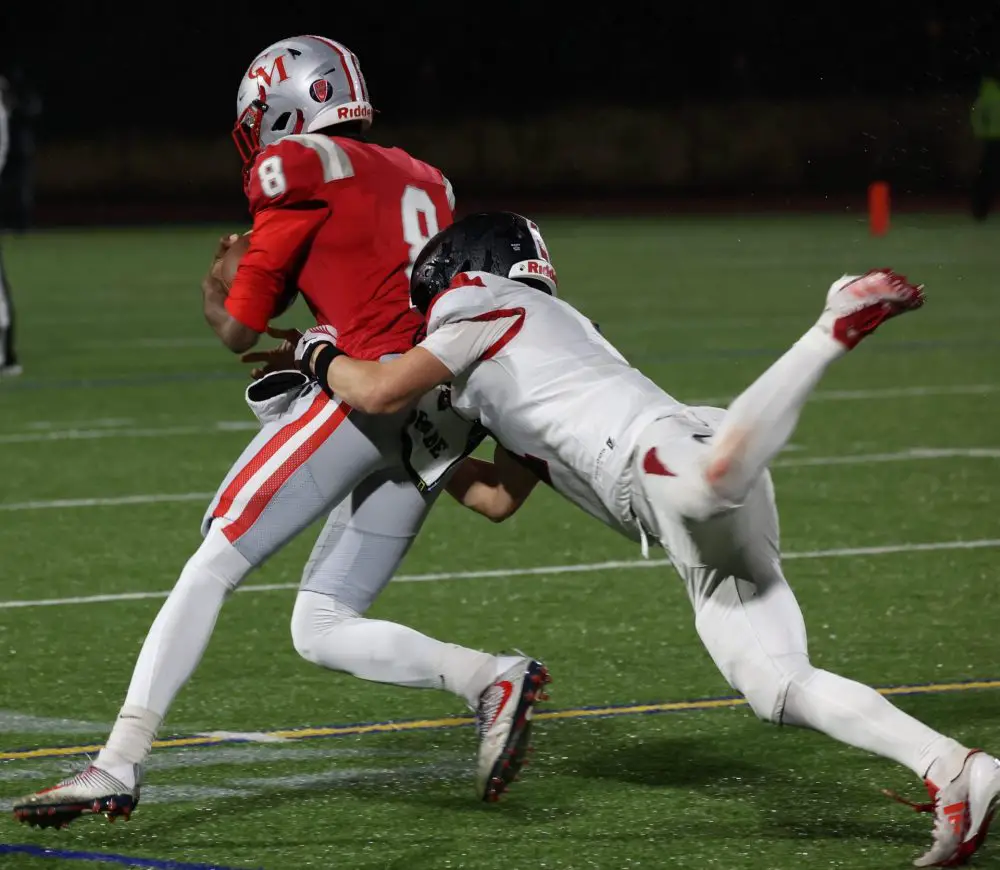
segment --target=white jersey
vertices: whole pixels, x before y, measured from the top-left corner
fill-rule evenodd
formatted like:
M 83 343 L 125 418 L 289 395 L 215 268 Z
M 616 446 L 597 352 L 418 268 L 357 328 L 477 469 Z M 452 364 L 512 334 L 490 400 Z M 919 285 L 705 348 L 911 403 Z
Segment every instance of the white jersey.
M 427 338 L 419 345 L 437 356 L 453 373 L 452 405 L 459 414 L 482 423 L 505 449 L 519 457 L 553 488 L 595 517 L 635 538 L 639 535 L 631 510 L 630 463 L 638 437 L 652 421 L 675 413 L 684 407 L 631 365 L 598 331 L 591 321 L 567 303 L 524 284 L 480 271 L 460 274 L 447 291 L 435 298 L 427 316 Z

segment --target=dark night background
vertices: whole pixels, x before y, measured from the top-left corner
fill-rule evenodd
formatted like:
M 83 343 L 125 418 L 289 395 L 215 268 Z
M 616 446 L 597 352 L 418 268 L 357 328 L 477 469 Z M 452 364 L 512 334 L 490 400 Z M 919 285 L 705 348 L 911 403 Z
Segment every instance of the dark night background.
M 300 33 L 319 33 L 346 43 L 359 56 L 378 112 L 374 138 L 403 145 L 453 175 L 467 196 L 512 191 L 537 195 L 747 195 L 801 191 L 820 196 L 861 189 L 877 174 L 897 182 L 899 191 L 960 196 L 972 166 L 974 143 L 968 128 L 968 110 L 982 75 L 1000 62 L 1000 4 L 870 3 L 863 6 L 696 3 L 647 4 L 433 3 L 422 12 L 397 3 L 287 3 L 242 5 L 225 16 L 217 7 L 99 4 L 89 6 L 4 4 L 0 17 L 0 69 L 22 66 L 41 96 L 43 111 L 38 120 L 37 196 L 43 217 L 58 205 L 141 201 L 234 208 L 239 186 L 238 162 L 228 143 L 237 84 L 251 59 L 271 41 Z M 830 127 L 805 141 L 818 116 Z M 547 154 L 552 169 L 530 165 Z

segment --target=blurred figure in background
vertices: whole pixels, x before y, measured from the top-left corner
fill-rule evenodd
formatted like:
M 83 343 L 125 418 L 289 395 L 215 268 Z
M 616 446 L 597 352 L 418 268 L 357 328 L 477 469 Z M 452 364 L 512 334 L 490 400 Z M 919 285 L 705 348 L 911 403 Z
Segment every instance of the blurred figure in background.
M 41 98 L 20 66 L 13 66 L 6 79 L 6 100 L 10 141 L 7 166 L 2 186 L 4 207 L 0 211 L 3 226 L 22 233 L 29 228 L 32 221 L 34 203 L 34 171 L 36 144 L 35 127 L 42 110 Z
M 0 378 L 15 376 L 21 373 L 21 368 L 17 361 L 14 346 L 14 312 L 7 278 L 3 262 L 2 250 L 0 250 Z M 0 76 L 0 183 L 2 183 L 11 143 L 8 102 L 9 96 L 9 86 L 7 80 Z
M 971 122 L 974 134 L 981 141 L 982 145 L 980 165 L 974 182 L 972 194 L 972 212 L 975 219 L 981 221 L 986 219 L 991 208 L 994 196 L 1000 183 L 1000 74 L 996 69 L 982 77 L 980 90 L 971 110 Z

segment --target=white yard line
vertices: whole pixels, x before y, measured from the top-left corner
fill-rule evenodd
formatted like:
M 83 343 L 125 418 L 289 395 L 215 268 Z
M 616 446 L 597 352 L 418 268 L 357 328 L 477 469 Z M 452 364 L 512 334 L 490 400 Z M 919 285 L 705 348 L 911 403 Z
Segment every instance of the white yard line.
M 107 725 L 103 723 L 61 718 L 41 717 L 26 713 L 8 710 L 0 710 L 0 733 L 48 733 L 71 734 L 79 733 L 84 734 L 101 733 Z
M 428 582 L 452 580 L 489 579 L 586 573 L 602 571 L 658 568 L 670 565 L 667 559 L 638 559 L 564 565 L 417 574 L 402 574 L 395 577 L 393 582 Z M 1000 539 L 980 539 L 978 540 L 933 542 L 792 552 L 783 554 L 783 560 L 859 557 L 921 552 L 1000 548 Z M 31 600 L 0 601 L 0 609 L 28 608 L 167 598 L 166 590 Z M 283 591 L 299 588 L 297 583 L 243 585 L 236 590 L 241 593 Z
M 1000 448 L 994 447 L 972 448 L 925 448 L 915 447 L 896 452 L 779 459 L 772 463 L 773 467 L 860 465 L 876 463 L 931 460 L 952 458 L 987 459 L 1000 458 Z M 206 501 L 212 498 L 214 492 L 189 492 L 185 493 L 160 493 L 119 496 L 27 501 L 23 502 L 0 503 L 0 511 L 16 512 L 46 509 L 61 509 L 199 501 Z
M 469 761 L 458 761 L 385 767 L 333 767 L 321 772 L 289 774 L 270 777 L 264 776 L 227 778 L 225 786 L 186 784 L 143 785 L 142 798 L 144 805 L 162 803 L 195 802 L 204 803 L 225 799 L 241 799 L 281 792 L 319 790 L 326 792 L 337 787 L 348 788 L 363 784 L 408 782 L 423 778 L 444 779 L 468 775 Z M 13 800 L 2 800 L 0 804 L 0 811 L 9 812 L 13 805 Z M 59 765 L 68 771 L 74 769 L 68 765 Z
M 772 467 L 823 466 L 868 464 L 888 462 L 956 458 L 1000 458 L 1000 448 L 911 448 L 897 452 L 818 457 L 803 457 L 777 460 L 771 463 Z
M 135 420 L 128 419 L 84 419 L 75 427 L 65 421 L 39 421 L 23 424 L 33 431 L 0 434 L 0 444 L 48 442 L 90 439 L 162 437 L 215 434 L 232 431 L 256 430 L 260 425 L 254 420 L 213 422 L 195 426 L 141 427 L 123 428 Z M 809 401 L 876 401 L 885 399 L 994 394 L 1000 392 L 1000 384 L 961 384 L 938 386 L 922 386 L 861 390 L 815 391 Z M 687 402 L 692 405 L 728 405 L 735 396 L 698 397 Z
M 85 420 L 85 425 L 92 428 L 107 427 L 118 427 L 127 426 L 136 422 L 133 418 L 94 418 Z M 39 420 L 26 424 L 28 428 L 34 430 L 49 430 L 66 425 L 66 421 L 57 421 Z
M 141 428 L 109 428 L 65 429 L 5 434 L 0 434 L 0 444 L 29 443 L 39 443 L 72 440 L 88 440 L 118 438 L 123 439 L 217 434 L 223 432 L 259 430 L 261 423 L 251 420 L 244 421 L 221 421 L 206 425 Z
M 0 503 L 0 511 L 22 511 L 42 509 L 54 509 L 128 505 L 197 501 L 206 501 L 213 497 L 214 492 L 189 492 L 172 494 L 141 494 L 115 497 L 44 500 L 15 503 Z
M 275 745 L 276 738 L 263 734 L 267 740 L 260 744 L 255 733 L 235 733 L 231 739 L 253 741 L 254 745 L 244 747 L 211 745 L 174 749 L 168 752 L 155 752 L 145 761 L 144 769 L 160 771 L 181 770 L 210 766 L 215 767 L 304 762 L 357 762 L 395 759 L 410 762 L 427 759 L 431 753 L 437 761 L 459 763 L 465 760 L 465 754 L 447 751 L 438 752 L 398 750 L 370 747 L 363 749 L 350 747 L 310 747 L 295 745 L 296 741 L 280 739 L 281 743 L 294 745 Z M 0 764 L 0 783 L 13 782 L 45 776 L 59 776 L 79 771 L 79 758 L 65 757 L 24 759 Z M 106 735 L 109 723 L 101 722 L 94 733 Z M 173 732 L 190 734 L 190 731 L 173 726 Z
M 875 401 L 885 399 L 994 394 L 1000 391 L 1000 384 L 958 384 L 960 385 L 922 386 L 859 390 L 818 390 L 811 394 L 809 401 Z M 735 395 L 693 399 L 686 403 L 693 405 L 726 405 L 734 399 Z

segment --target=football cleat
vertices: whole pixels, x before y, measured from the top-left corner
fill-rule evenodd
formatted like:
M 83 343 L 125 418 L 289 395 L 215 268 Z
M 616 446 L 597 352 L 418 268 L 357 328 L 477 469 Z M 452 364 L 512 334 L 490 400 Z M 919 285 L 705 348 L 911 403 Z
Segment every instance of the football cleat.
M 500 796 L 517 777 L 520 771 L 527 763 L 534 708 L 539 701 L 548 700 L 548 695 L 542 690 L 550 680 L 548 669 L 538 661 L 525 657 L 505 672 L 484 691 L 480 699 L 476 715 L 480 743 L 475 784 L 476 790 L 482 800 L 489 802 L 497 801 Z
M 99 767 L 91 765 L 80 773 L 52 787 L 44 789 L 14 802 L 13 813 L 16 820 L 42 828 L 54 827 L 64 828 L 81 815 L 104 815 L 113 823 L 118 817 L 128 820 L 139 801 L 140 790 L 138 765 L 136 772 L 136 785 L 131 788 Z
M 938 786 L 927 779 L 926 786 L 932 801 L 922 804 L 912 803 L 888 791 L 888 795 L 920 812 L 932 812 L 935 816 L 932 847 L 913 862 L 916 867 L 956 867 L 966 864 L 969 859 L 985 842 L 990 824 L 1000 804 L 1000 761 L 979 750 L 973 750 L 966 758 L 961 772 L 946 785 Z
M 911 284 L 905 277 L 887 269 L 876 269 L 859 276 L 844 276 L 832 285 L 827 296 L 826 306 L 817 325 L 829 333 L 849 350 L 854 348 L 864 337 L 872 332 L 885 321 L 904 313 L 921 307 L 925 301 L 922 285 Z

